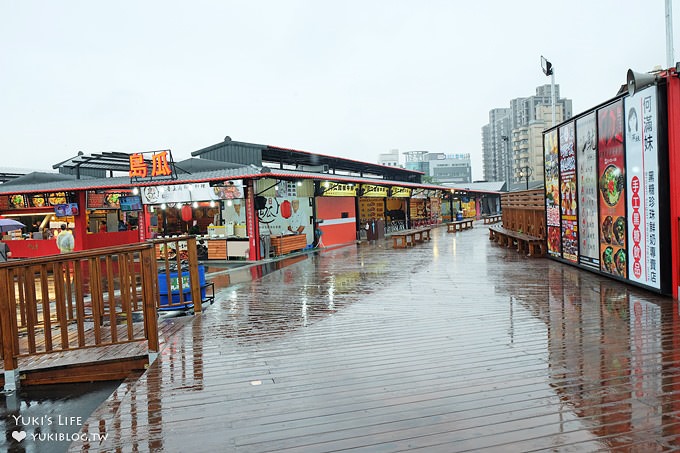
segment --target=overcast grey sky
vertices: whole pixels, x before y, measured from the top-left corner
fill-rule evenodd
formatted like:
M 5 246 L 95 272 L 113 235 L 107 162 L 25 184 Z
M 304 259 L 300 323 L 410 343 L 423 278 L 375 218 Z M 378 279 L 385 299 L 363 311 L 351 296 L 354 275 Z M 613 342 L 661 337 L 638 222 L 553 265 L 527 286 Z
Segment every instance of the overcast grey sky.
M 572 98 L 576 114 L 614 97 L 630 68 L 643 73 L 665 63 L 664 0 L 515 0 L 460 1 L 448 0 L 314 1 L 310 0 L 74 1 L 0 0 L 0 138 L 1 166 L 46 169 L 82 150 L 87 153 L 107 151 L 129 152 L 171 149 L 176 161 L 189 157 L 191 152 L 230 137 L 234 140 L 279 146 L 372 162 L 391 149 L 473 154 L 473 178 L 481 179 L 481 127 L 488 122 L 489 109 L 508 106 L 510 99 L 533 95 L 537 86 L 551 82 L 540 70 L 541 54 L 553 62 L 562 97 Z M 674 6 L 675 37 L 680 37 L 680 4 Z

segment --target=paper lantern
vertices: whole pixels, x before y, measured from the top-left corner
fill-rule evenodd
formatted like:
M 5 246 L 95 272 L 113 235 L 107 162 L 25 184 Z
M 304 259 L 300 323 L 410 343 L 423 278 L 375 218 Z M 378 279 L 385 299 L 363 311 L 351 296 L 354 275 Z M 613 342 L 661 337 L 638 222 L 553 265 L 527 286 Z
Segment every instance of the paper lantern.
M 183 221 L 187 222 L 193 219 L 193 210 L 191 206 L 192 205 L 186 205 L 182 206 L 181 211 L 181 217 Z
M 286 219 L 290 218 L 292 214 L 292 210 L 291 203 L 287 200 L 286 200 L 282 202 L 280 207 L 281 215 L 284 219 Z

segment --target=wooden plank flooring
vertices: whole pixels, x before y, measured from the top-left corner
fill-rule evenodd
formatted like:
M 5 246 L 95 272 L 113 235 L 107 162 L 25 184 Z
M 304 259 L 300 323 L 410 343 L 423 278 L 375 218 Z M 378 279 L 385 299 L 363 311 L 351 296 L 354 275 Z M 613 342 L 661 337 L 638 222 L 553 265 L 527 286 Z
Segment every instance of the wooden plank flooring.
M 167 336 L 161 356 L 137 382 L 126 382 L 85 424 L 82 431 L 107 434 L 102 444 L 73 443 L 71 451 L 331 452 L 348 450 L 353 452 L 574 451 L 656 452 L 680 449 L 680 320 L 675 302 L 547 259 L 531 259 L 489 243 L 485 229 L 476 228 L 463 235 L 447 235 L 445 229 L 434 230 L 431 241 L 412 249 L 392 249 L 387 242 L 328 250 L 256 280 L 217 290 L 216 304 Z
M 132 370 L 144 369 L 144 365 L 148 363 L 148 346 L 146 340 L 142 340 L 91 348 L 73 349 L 19 357 L 18 364 L 23 385 L 34 385 L 48 383 L 79 382 L 102 380 L 120 379 L 125 376 Z M 160 319 L 159 324 L 159 334 L 161 347 L 191 320 L 189 316 Z M 69 324 L 69 344 L 73 347 L 77 346 L 77 332 L 75 324 Z M 143 322 L 135 322 L 133 326 L 134 338 L 143 338 Z M 127 338 L 127 326 L 120 323 L 117 327 L 119 339 Z M 92 343 L 94 331 L 91 325 L 84 333 L 88 343 Z M 111 339 L 110 328 L 102 329 L 102 338 L 106 341 Z M 21 351 L 27 351 L 27 337 L 21 337 L 20 342 Z M 54 329 L 53 343 L 57 345 L 60 341 L 59 329 Z M 98 373 L 97 368 L 104 369 L 104 363 L 111 371 L 107 373 Z M 44 342 L 37 342 L 38 350 L 44 350 Z M 0 374 L 0 383 L 4 384 L 4 376 Z

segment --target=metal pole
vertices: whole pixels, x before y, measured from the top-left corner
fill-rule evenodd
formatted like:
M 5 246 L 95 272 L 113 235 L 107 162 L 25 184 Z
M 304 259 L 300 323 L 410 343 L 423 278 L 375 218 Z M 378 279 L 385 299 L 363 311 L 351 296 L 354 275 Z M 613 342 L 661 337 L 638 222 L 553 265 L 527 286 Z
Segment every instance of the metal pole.
M 666 51 L 667 69 L 675 66 L 674 56 L 673 37 L 672 14 L 672 0 L 665 0 L 665 11 L 666 33 Z
M 551 94 L 552 116 L 552 126 L 555 126 L 556 122 L 556 112 L 555 107 L 556 109 L 555 90 L 555 83 L 554 66 L 553 66 L 551 74 Z

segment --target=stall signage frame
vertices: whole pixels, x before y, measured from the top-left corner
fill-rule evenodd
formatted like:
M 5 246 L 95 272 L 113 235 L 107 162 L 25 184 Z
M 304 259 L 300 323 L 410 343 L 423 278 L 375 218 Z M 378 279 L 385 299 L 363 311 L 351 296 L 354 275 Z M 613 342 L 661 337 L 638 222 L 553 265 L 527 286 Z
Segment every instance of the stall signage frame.
M 365 197 L 372 197 L 385 198 L 388 196 L 388 192 L 389 188 L 384 186 L 371 185 L 367 184 L 362 184 L 361 188 L 363 193 L 362 196 Z
M 242 193 L 231 190 L 225 190 L 225 187 L 213 187 L 207 182 L 203 183 L 199 183 L 168 185 L 147 186 L 140 189 L 143 205 L 152 205 L 166 203 L 186 203 L 206 201 L 217 201 L 226 199 L 243 198 Z M 240 197 L 235 195 L 241 195 Z
M 395 186 L 394 185 L 391 189 L 391 197 L 394 198 L 410 198 L 412 193 L 412 189 L 411 188 L 407 188 Z
M 354 184 L 350 184 L 334 183 L 330 188 L 324 189 L 323 196 L 348 197 L 355 197 L 357 193 L 357 186 Z
M 165 150 L 147 151 L 134 153 L 129 155 L 129 175 L 131 183 L 145 181 L 143 182 L 158 180 L 177 179 L 177 174 L 175 169 L 175 165 L 171 150 Z

